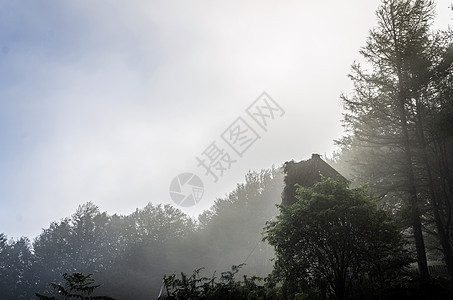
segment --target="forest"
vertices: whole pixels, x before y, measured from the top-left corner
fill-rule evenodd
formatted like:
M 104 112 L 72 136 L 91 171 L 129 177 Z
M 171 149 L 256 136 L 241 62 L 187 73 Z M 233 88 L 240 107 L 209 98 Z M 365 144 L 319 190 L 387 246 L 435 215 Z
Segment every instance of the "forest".
M 371 30 L 349 74 L 354 89 L 342 93 L 339 100 L 344 108 L 343 123 L 346 133 L 335 141 L 339 150 L 323 160 L 345 177 L 336 178 L 317 170 L 310 184 L 297 180 L 307 169 L 291 173 L 292 162 L 280 162 L 278 167 L 249 172 L 242 183 L 194 220 L 175 206 L 149 204 L 128 215 L 106 214 L 91 202 L 81 204 L 72 215 L 52 223 L 32 240 L 27 238 L 11 239 L 0 233 L 0 299 L 448 299 L 453 295 L 453 30 L 433 30 L 435 3 L 428 0 L 383 0 L 376 12 L 377 26 Z

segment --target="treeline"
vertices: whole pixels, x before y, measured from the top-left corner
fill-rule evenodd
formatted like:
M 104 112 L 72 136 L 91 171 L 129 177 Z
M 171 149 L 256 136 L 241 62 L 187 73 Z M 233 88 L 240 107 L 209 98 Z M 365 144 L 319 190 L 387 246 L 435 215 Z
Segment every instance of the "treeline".
M 339 299 L 396 299 L 400 299 L 427 298 L 431 291 L 425 288 L 433 286 L 428 269 L 427 260 L 443 260 L 452 279 L 453 271 L 453 31 L 433 31 L 431 25 L 434 19 L 434 3 L 428 0 L 383 0 L 377 11 L 378 26 L 371 30 L 365 46 L 361 49 L 362 63 L 353 64 L 350 77 L 354 85 L 353 92 L 341 96 L 346 112 L 343 119 L 348 134 L 337 142 L 341 148 L 330 163 L 342 174 L 354 180 L 354 185 L 369 184 L 371 190 L 379 199 L 377 205 L 363 188 L 351 189 L 344 183 L 325 181 L 309 189 L 299 189 L 298 202 L 291 206 L 281 207 L 279 216 L 275 204 L 281 202 L 282 174 L 276 169 L 249 173 L 245 182 L 194 221 L 175 207 L 150 204 L 127 216 L 110 215 L 103 213 L 92 203 L 83 204 L 71 217 L 53 223 L 31 242 L 25 238 L 9 241 L 3 234 L 0 238 L 0 299 L 32 298 L 35 292 L 45 293 L 47 282 L 60 282 L 63 273 L 95 274 L 96 282 L 103 284 L 97 292 L 119 299 L 157 298 L 164 274 L 191 274 L 194 269 L 205 267 L 204 274 L 230 269 L 231 265 L 247 264 L 242 270 L 245 274 L 265 276 L 270 272 L 275 285 L 270 288 L 283 294 L 268 294 L 251 280 L 245 280 L 241 283 L 225 280 L 230 292 L 250 291 L 264 293 L 264 297 L 291 299 L 324 299 L 328 297 Z M 208 280 L 205 285 L 193 286 L 200 278 L 183 276 L 179 282 L 175 276 L 168 280 L 170 294 L 194 287 L 193 293 L 215 298 L 224 285 Z M 421 278 L 406 275 L 404 269 L 412 258 L 413 252 L 416 259 Z M 275 267 L 268 260 L 274 255 L 273 249 L 260 241 L 266 221 L 271 221 L 267 227 L 267 240 L 276 248 Z M 442 297 L 451 298 L 451 281 Z M 412 242 L 408 247 L 403 240 Z M 413 286 L 420 283 L 419 289 Z
M 96 205 L 90 202 L 80 206 L 72 216 L 53 223 L 32 241 L 25 238 L 8 241 L 6 235 L 0 234 L 0 299 L 33 299 L 36 293 L 45 294 L 49 292 L 49 282 L 57 283 L 62 281 L 62 274 L 70 273 L 92 274 L 100 286 L 95 292 L 119 299 L 152 299 L 157 298 L 162 284 L 163 276 L 182 272 L 191 273 L 195 268 L 204 267 L 204 273 L 211 274 L 216 270 L 227 270 L 246 261 L 247 265 L 243 267 L 243 273 L 264 276 L 273 270 L 270 259 L 273 255 L 272 248 L 261 241 L 263 228 L 266 222 L 278 214 L 275 205 L 280 201 L 283 181 L 281 172 L 275 169 L 247 173 L 245 183 L 240 185 L 225 198 L 216 200 L 214 205 L 195 220 L 170 205 L 157 205 L 150 204 L 126 216 L 108 214 L 100 211 Z
M 331 163 L 341 172 L 350 176 L 357 184 L 368 183 L 381 200 L 381 207 L 392 212 L 400 222 L 401 228 L 412 241 L 417 254 L 417 263 L 422 276 L 426 281 L 429 277 L 427 259 L 444 261 L 450 274 L 453 275 L 453 89 L 453 34 L 452 30 L 434 31 L 431 26 L 435 16 L 435 6 L 431 0 L 384 0 L 377 11 L 378 26 L 371 30 L 365 46 L 361 49 L 362 63 L 353 64 L 350 77 L 354 85 L 353 93 L 342 95 L 342 101 L 345 109 L 344 124 L 349 134 L 337 142 L 342 148 Z

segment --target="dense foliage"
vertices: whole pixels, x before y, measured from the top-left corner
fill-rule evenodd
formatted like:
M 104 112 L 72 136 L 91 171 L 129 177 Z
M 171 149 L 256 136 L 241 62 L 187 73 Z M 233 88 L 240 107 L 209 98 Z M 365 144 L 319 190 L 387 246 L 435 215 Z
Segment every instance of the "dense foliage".
M 210 278 L 200 276 L 201 269 L 196 269 L 190 277 L 183 273 L 179 279 L 175 274 L 164 277 L 164 282 L 165 292 L 157 299 L 168 300 L 202 299 L 211 300 L 228 300 L 232 299 L 241 300 L 264 300 L 279 299 L 279 296 L 275 289 L 260 284 L 263 279 L 256 276 L 249 278 L 244 274 L 243 281 L 239 281 L 235 280 L 235 276 L 243 265 L 235 266 L 233 265 L 231 271 L 222 272 L 220 277 L 217 281 L 215 274 Z
M 178 209 L 168 205 L 148 205 L 126 216 L 109 215 L 90 202 L 80 206 L 72 216 L 53 223 L 31 242 L 27 239 L 9 240 L 2 233 L 0 236 L 0 299 L 33 298 L 36 293 L 44 293 L 50 283 L 58 282 L 64 273 L 93 274 L 100 285 L 97 292 L 119 299 L 147 299 L 157 297 L 162 283 L 162 275 L 190 271 L 201 266 L 211 273 L 215 270 L 224 270 L 247 261 L 242 271 L 253 276 L 264 276 L 272 270 L 272 265 L 269 260 L 273 255 L 273 249 L 267 244 L 260 242 L 262 229 L 266 221 L 278 214 L 275 204 L 279 202 L 283 182 L 281 172 L 275 168 L 258 172 L 251 172 L 246 177 L 245 183 L 239 184 L 235 190 L 223 199 L 218 199 L 212 208 L 201 215 L 199 220 L 193 220 Z
M 280 206 L 281 213 L 276 220 L 268 223 L 266 240 L 275 247 L 276 254 L 275 267 L 273 272 L 276 279 L 283 282 L 283 294 L 291 300 L 299 291 L 304 291 L 313 296 L 324 297 L 329 296 L 339 299 L 353 298 L 360 299 L 373 295 L 378 296 L 397 284 L 403 268 L 411 262 L 411 257 L 404 248 L 404 243 L 400 233 L 388 213 L 377 209 L 376 204 L 369 196 L 365 188 L 349 189 L 347 183 L 326 179 L 310 188 L 299 188 L 297 196 L 300 200 L 291 206 Z
M 426 251 L 428 247 L 428 258 L 433 257 L 440 251 L 451 275 L 453 275 L 453 212 L 451 208 L 453 203 L 453 130 L 453 112 L 452 108 L 453 86 L 453 31 L 431 31 L 436 8 L 431 0 L 384 0 L 377 11 L 378 25 L 372 29 L 365 45 L 361 50 L 363 64 L 354 63 L 350 77 L 354 85 L 353 93 L 341 96 L 346 111 L 344 122 L 349 134 L 340 141 L 342 149 L 336 160 L 340 170 L 362 183 L 368 182 L 374 192 L 381 196 L 381 205 L 399 216 L 402 226 L 413 240 L 420 272 L 425 279 L 429 278 Z

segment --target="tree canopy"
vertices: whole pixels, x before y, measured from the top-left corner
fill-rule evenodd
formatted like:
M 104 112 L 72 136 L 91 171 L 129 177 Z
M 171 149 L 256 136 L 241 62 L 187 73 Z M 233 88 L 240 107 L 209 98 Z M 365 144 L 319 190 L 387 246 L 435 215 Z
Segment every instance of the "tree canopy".
M 373 190 L 381 196 L 384 204 L 390 209 L 400 212 L 411 232 L 417 252 L 417 260 L 420 272 L 425 279 L 429 277 L 428 272 L 424 231 L 434 233 L 440 244 L 446 264 L 453 276 L 452 235 L 452 215 L 451 206 L 453 199 L 451 187 L 451 153 L 452 141 L 451 128 L 451 111 L 453 46 L 453 35 L 451 31 L 432 31 L 431 27 L 434 17 L 435 2 L 428 0 L 384 0 L 377 11 L 378 25 L 371 30 L 367 42 L 360 52 L 364 61 L 364 64 L 354 63 L 350 77 L 354 85 L 353 93 L 341 96 L 346 111 L 344 122 L 349 134 L 340 141 L 342 148 L 342 159 L 347 161 L 349 171 L 345 172 L 362 182 L 369 182 Z
M 411 261 L 409 254 L 404 250 L 404 243 L 400 233 L 388 213 L 377 209 L 375 201 L 370 197 L 365 187 L 349 189 L 348 184 L 330 179 L 326 179 L 310 188 L 300 187 L 297 191 L 298 202 L 290 206 L 280 206 L 280 214 L 275 221 L 269 222 L 266 228 L 266 238 L 275 249 L 276 253 L 274 272 L 276 279 L 283 282 L 283 289 L 289 300 L 301 291 L 322 295 L 330 295 L 338 299 L 364 296 L 368 293 L 377 293 L 388 289 L 401 273 L 401 269 Z M 366 291 L 362 290 L 365 286 L 371 286 Z

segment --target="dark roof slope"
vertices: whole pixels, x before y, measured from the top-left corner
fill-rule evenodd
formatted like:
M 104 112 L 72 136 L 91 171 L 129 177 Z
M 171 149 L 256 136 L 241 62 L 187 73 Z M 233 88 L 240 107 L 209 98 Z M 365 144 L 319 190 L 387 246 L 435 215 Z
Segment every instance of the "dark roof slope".
M 295 197 L 296 191 L 295 185 L 298 184 L 304 187 L 310 187 L 321 180 L 322 176 L 327 178 L 331 178 L 343 181 L 347 180 L 326 162 L 317 154 L 312 154 L 312 158 L 305 161 L 301 161 L 297 163 L 293 161 L 286 162 L 284 165 L 285 178 L 284 179 L 285 185 L 282 196 L 282 205 L 290 205 L 298 201 Z

